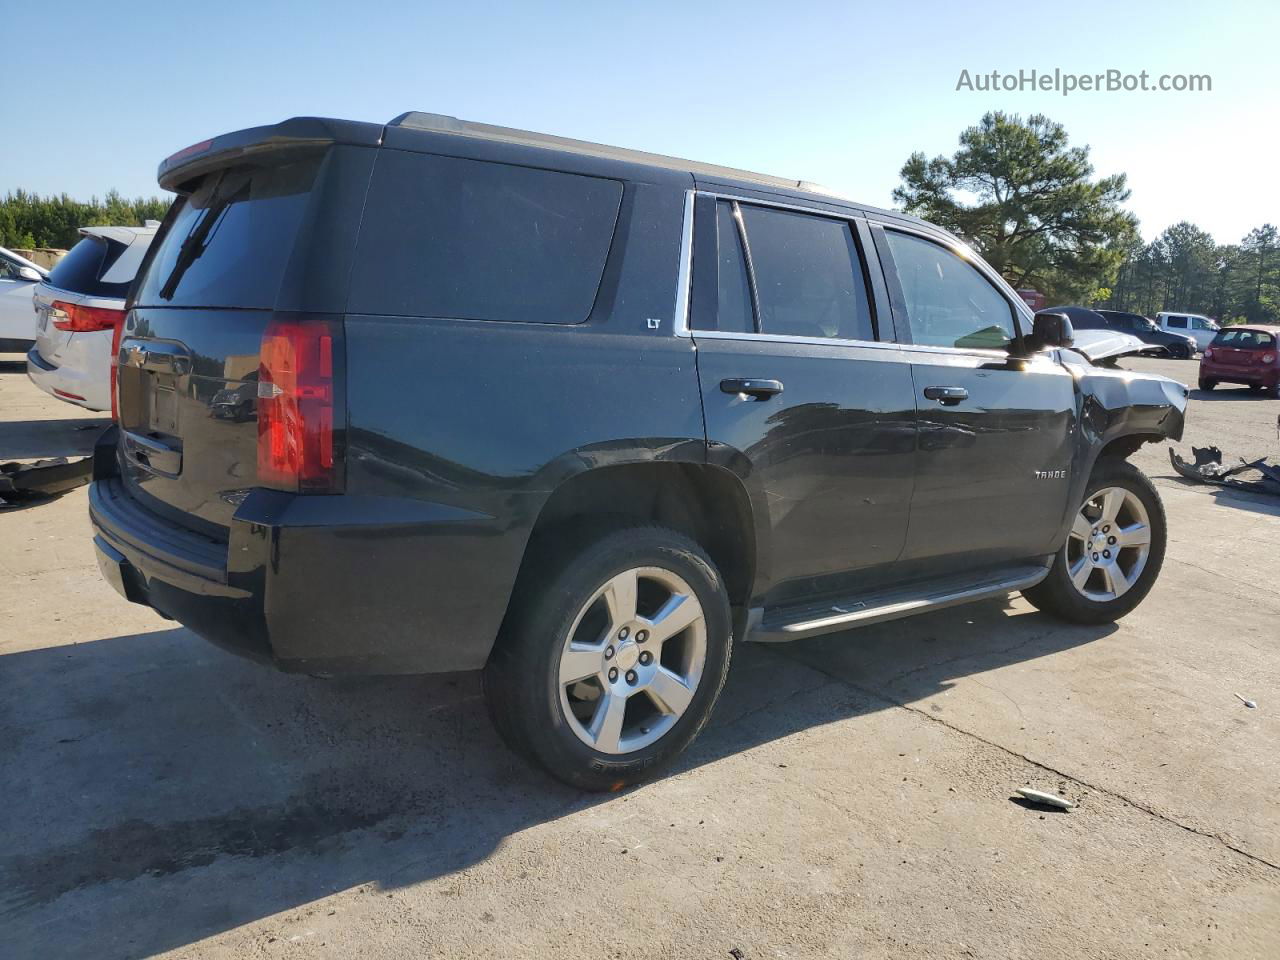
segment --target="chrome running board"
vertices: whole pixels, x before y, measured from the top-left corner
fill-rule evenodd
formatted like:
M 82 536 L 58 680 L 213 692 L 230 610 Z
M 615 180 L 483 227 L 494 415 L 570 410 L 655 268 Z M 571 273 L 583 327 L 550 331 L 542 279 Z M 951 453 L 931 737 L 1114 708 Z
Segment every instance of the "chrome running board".
M 995 571 L 975 582 L 969 575 L 840 600 L 836 599 L 768 610 L 752 609 L 745 639 L 760 642 L 785 642 L 878 623 L 1027 589 L 1043 580 L 1049 569 L 1047 558 L 1045 563 L 1028 563 Z

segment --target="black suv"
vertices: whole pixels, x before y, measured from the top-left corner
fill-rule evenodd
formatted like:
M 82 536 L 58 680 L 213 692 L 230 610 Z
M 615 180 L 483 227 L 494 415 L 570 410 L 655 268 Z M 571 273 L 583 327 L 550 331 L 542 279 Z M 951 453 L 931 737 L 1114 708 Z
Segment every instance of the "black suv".
M 1152 348 L 1142 352 L 1154 356 L 1165 356 L 1175 359 L 1192 359 L 1198 349 L 1196 342 L 1192 337 L 1161 329 L 1153 320 L 1140 314 L 1104 309 L 1093 310 L 1079 307 L 1055 307 L 1050 310 L 1066 312 L 1076 329 L 1108 329 L 1128 334 L 1136 337 Z
M 318 674 L 482 670 L 492 717 L 508 742 L 562 779 L 585 788 L 614 788 L 649 774 L 684 750 L 706 721 L 726 679 L 732 642 L 794 640 L 1021 590 L 1035 605 L 1077 622 L 1107 622 L 1132 610 L 1153 585 L 1165 550 L 1165 517 L 1156 490 L 1125 458 L 1146 441 L 1181 437 L 1186 390 L 1169 379 L 1095 368 L 1072 349 L 1064 316 L 1031 316 L 1014 291 L 967 248 L 929 223 L 838 198 L 794 181 L 413 112 L 384 125 L 306 118 L 220 136 L 179 152 L 160 165 L 159 184 L 178 193 L 135 284 L 118 354 L 118 422 L 98 444 L 90 505 L 100 567 L 116 589 L 215 642 L 290 670 Z

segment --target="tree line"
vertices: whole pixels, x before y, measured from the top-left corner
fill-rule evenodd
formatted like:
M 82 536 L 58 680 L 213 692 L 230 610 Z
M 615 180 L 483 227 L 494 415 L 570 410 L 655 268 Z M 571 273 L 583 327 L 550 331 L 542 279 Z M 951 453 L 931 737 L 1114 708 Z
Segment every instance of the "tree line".
M 1180 310 L 1212 316 L 1224 322 L 1280 323 L 1280 231 L 1269 223 L 1251 230 L 1238 244 L 1217 244 L 1211 235 L 1185 220 L 1166 229 L 1153 243 L 1132 245 L 1118 270 L 1113 288 L 1099 306 L 1151 315 L 1163 310 Z
M 1280 322 L 1280 238 L 1276 227 L 1268 223 L 1250 231 L 1238 244 L 1218 245 L 1208 233 L 1187 222 L 1172 225 L 1150 244 L 1140 240 L 1138 219 L 1122 206 L 1131 196 L 1123 173 L 1095 180 L 1087 146 L 1071 146 L 1063 126 L 1040 114 L 1025 118 L 995 111 L 961 133 L 958 150 L 951 157 L 912 153 L 902 168 L 894 199 L 904 210 L 951 230 L 972 246 L 1016 288 L 1035 288 L 1055 304 L 1086 304 L 1152 315 L 1164 309 L 1207 314 L 1228 322 Z
M 68 249 L 79 240 L 78 227 L 108 225 L 139 226 L 149 219 L 160 220 L 168 208 L 170 200 L 160 197 L 126 199 L 113 189 L 100 200 L 92 196 L 88 202 L 74 200 L 66 194 L 44 197 L 21 190 L 6 193 L 0 201 L 0 245 L 12 249 L 53 248 Z

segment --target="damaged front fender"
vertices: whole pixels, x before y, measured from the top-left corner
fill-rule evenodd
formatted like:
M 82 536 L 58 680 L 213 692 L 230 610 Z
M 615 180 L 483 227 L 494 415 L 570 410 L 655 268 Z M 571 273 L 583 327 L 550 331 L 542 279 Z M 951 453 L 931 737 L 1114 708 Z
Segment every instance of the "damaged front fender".
M 1075 514 L 1084 499 L 1089 478 L 1099 458 L 1105 454 L 1127 457 L 1147 442 L 1177 441 L 1182 438 L 1189 390 L 1185 385 L 1166 377 L 1134 371 L 1095 366 L 1065 349 L 1060 358 L 1075 380 L 1078 408 L 1078 427 L 1075 437 L 1071 488 L 1065 508 L 1059 546 L 1064 542 Z

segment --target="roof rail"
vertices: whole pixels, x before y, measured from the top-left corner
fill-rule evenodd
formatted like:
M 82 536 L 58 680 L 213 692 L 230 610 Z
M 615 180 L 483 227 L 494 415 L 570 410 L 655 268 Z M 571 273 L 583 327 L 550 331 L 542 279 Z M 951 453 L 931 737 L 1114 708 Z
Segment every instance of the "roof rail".
M 578 154 L 659 167 L 709 176 L 752 181 L 775 187 L 816 194 L 847 202 L 853 201 L 808 181 L 784 178 L 652 153 L 529 131 L 463 120 L 451 116 L 425 112 L 410 111 L 401 114 L 389 122 L 388 126 L 473 137 L 481 139 L 566 151 Z

